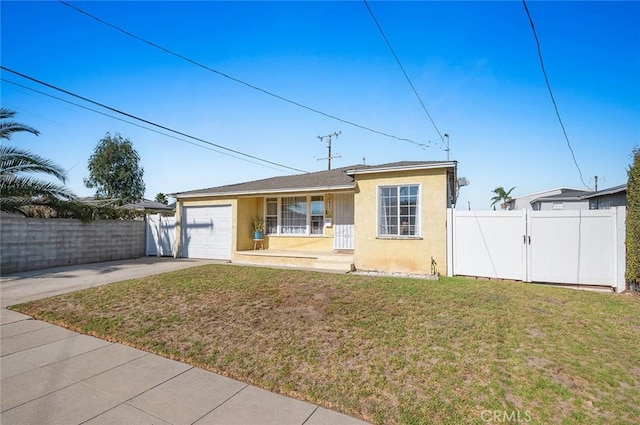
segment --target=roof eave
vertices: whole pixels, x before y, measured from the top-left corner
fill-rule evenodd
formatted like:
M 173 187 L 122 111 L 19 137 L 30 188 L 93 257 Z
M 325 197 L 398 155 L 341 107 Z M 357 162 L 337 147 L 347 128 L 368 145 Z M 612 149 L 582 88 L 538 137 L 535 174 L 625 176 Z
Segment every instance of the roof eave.
M 177 199 L 181 199 L 207 197 L 234 196 L 239 196 L 266 195 L 282 193 L 298 193 L 321 192 L 341 190 L 351 190 L 355 189 L 355 184 L 350 184 L 346 185 L 342 185 L 324 186 L 304 188 L 283 188 L 263 190 L 235 191 L 217 192 L 183 193 L 176 193 L 167 195 Z
M 612 195 L 627 191 L 627 185 L 621 185 L 623 186 L 607 189 L 592 193 L 593 194 L 585 195 L 583 198 L 587 199 L 601 196 Z
M 366 174 L 399 171 L 411 171 L 428 169 L 447 168 L 455 168 L 457 165 L 457 161 L 446 161 L 446 162 L 423 164 L 414 164 L 402 166 L 382 167 L 372 167 L 347 170 L 346 175 Z

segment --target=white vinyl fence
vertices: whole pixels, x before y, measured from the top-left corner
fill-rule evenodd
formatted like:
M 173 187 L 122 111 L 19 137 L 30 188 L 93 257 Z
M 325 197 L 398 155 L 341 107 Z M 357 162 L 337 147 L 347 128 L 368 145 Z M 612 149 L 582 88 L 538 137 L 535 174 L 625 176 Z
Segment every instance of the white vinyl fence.
M 175 244 L 175 227 L 176 221 L 175 217 L 165 217 L 160 214 L 146 215 L 146 243 L 145 256 L 173 256 Z
M 624 272 L 625 266 L 625 226 L 626 210 L 624 206 L 605 210 L 541 211 L 522 210 L 514 211 L 458 211 L 449 209 L 447 219 L 448 259 L 448 276 L 461 275 L 518 280 L 529 282 L 540 282 L 613 287 L 618 292 L 625 290 Z

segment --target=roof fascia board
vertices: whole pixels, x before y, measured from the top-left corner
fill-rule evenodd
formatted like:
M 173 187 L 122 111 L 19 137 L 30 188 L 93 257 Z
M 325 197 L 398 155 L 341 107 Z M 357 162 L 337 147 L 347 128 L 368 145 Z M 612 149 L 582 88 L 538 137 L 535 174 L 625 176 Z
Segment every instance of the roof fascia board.
M 448 162 L 444 162 L 432 164 L 415 164 L 403 166 L 383 167 L 376 167 L 366 168 L 347 170 L 345 174 L 349 175 L 377 173 L 399 171 L 413 171 L 426 169 L 449 168 L 455 168 L 456 164 L 456 161 L 450 161 Z

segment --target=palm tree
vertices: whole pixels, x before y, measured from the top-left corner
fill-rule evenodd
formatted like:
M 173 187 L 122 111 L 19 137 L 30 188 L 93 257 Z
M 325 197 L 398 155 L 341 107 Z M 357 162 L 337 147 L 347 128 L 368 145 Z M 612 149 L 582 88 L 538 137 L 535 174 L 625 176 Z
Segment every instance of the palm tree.
M 168 204 L 168 200 L 165 194 L 161 192 L 156 195 L 155 200 L 156 202 L 161 203 L 166 205 Z
M 509 202 L 513 199 L 509 194 L 516 188 L 513 187 L 507 191 L 505 191 L 504 187 L 500 186 L 493 190 L 495 196 L 491 198 L 492 203 L 489 205 L 493 206 L 499 202 L 502 209 L 506 210 Z
M 29 174 L 37 173 L 51 176 L 64 184 L 66 179 L 64 170 L 49 160 L 36 155 L 28 151 L 0 144 L 0 211 L 26 214 L 29 206 L 43 205 L 56 209 L 66 209 L 60 201 L 70 200 L 75 198 L 72 192 L 67 189 L 64 185 L 39 179 Z M 15 112 L 5 108 L 0 108 L 0 139 L 9 140 L 13 133 L 23 131 L 38 135 L 38 131 L 24 124 L 6 120 L 15 116 Z
M 61 200 L 70 200 L 74 198 L 74 194 L 62 185 L 42 180 L 28 174 L 37 173 L 48 174 L 63 183 L 65 182 L 65 171 L 51 161 L 38 156 L 27 151 L 2 145 L 0 149 L 0 210 L 13 213 L 25 213 L 24 207 L 32 205 L 52 205 Z
M 13 133 L 20 132 L 28 132 L 33 134 L 37 136 L 40 134 L 38 130 L 26 125 L 15 121 L 9 120 L 15 116 L 16 112 L 10 110 L 6 108 L 0 108 L 0 119 L 2 120 L 0 123 L 0 139 L 10 140 Z

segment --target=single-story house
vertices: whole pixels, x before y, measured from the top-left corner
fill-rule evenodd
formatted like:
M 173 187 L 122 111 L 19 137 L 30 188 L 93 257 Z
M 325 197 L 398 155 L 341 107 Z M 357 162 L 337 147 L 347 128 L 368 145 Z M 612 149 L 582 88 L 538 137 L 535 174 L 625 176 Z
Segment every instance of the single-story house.
M 457 162 L 405 161 L 374 166 L 360 165 L 304 174 L 276 177 L 242 183 L 170 194 L 177 200 L 176 215 L 176 256 L 227 260 L 231 262 L 325 268 L 335 265 L 347 271 L 351 269 L 417 273 L 444 273 L 446 269 L 446 209 L 455 203 Z M 266 224 L 264 240 L 255 241 L 251 222 L 254 217 L 261 217 Z
M 606 189 L 593 192 L 583 197 L 589 201 L 589 209 L 609 209 L 613 207 L 623 206 L 627 206 L 627 184 L 624 184 Z
M 560 188 L 518 197 L 512 199 L 509 203 L 509 209 L 532 209 L 537 211 L 556 210 L 582 210 L 607 209 L 618 206 L 626 206 L 626 194 L 627 184 L 617 186 L 599 191 L 594 191 L 566 188 Z
M 536 203 L 538 199 L 542 199 L 553 196 L 570 196 L 573 194 L 587 194 L 589 191 L 566 187 L 556 188 L 537 192 L 514 197 L 508 202 L 508 210 L 515 210 L 525 209 L 534 210 L 539 210 L 540 205 Z

